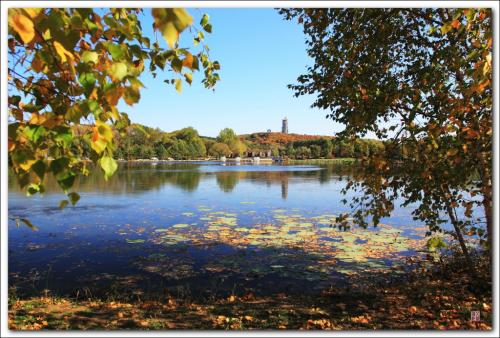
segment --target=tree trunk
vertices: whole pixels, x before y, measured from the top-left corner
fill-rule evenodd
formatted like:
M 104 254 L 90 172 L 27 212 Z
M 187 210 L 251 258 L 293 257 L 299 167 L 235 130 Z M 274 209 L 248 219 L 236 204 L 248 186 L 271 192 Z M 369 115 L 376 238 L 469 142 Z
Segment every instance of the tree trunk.
M 492 184 L 491 169 L 492 163 L 486 159 L 484 153 L 479 153 L 480 165 L 479 167 L 481 179 L 481 192 L 483 196 L 483 200 L 482 202 L 484 210 L 486 220 L 487 228 L 487 237 L 488 249 L 492 252 L 493 227 L 492 210 Z
M 466 261 L 467 267 L 473 277 L 475 274 L 475 270 L 468 250 L 465 243 L 458 221 L 455 216 L 454 212 L 450 204 L 447 204 L 446 207 L 448 215 L 452 223 L 458 240 L 464 256 Z

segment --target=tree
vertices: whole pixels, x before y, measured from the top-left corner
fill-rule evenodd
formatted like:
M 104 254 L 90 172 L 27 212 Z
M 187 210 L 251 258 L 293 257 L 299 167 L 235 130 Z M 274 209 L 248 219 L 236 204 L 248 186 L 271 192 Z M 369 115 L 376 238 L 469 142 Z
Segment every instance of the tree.
M 209 154 L 210 155 L 218 158 L 224 156 L 229 156 L 231 153 L 231 149 L 224 143 L 214 143 L 210 148 L 208 152 Z
M 323 139 L 321 142 L 321 155 L 326 158 L 330 158 L 332 155 L 333 149 L 333 145 L 331 141 L 327 139 Z
M 313 106 L 329 111 L 329 118 L 346 126 L 343 135 L 364 135 L 370 131 L 386 142 L 386 150 L 369 158 L 366 163 L 366 178 L 357 184 L 353 183 L 349 186 L 364 191 L 364 196 L 351 202 L 359 206 L 354 216 L 357 223 L 366 226 L 365 218 L 371 215 L 375 226 L 381 217 L 389 215 L 397 198 L 402 198 L 404 205 L 416 205 L 413 212 L 414 218 L 426 222 L 430 232 L 443 230 L 441 224 L 450 222 L 466 258 L 472 267 L 463 236 L 464 232 L 487 240 L 491 248 L 493 222 L 492 217 L 492 21 L 490 8 L 466 8 L 374 9 L 284 9 L 279 12 L 288 20 L 296 18 L 303 27 L 307 38 L 308 54 L 315 61 L 307 73 L 298 77 L 298 83 L 290 86 L 297 95 L 314 94 L 317 98 Z M 478 219 L 473 211 L 476 205 L 482 206 L 484 217 Z M 405 146 L 411 156 L 398 156 L 398 150 Z M 481 221 L 486 223 L 486 232 L 481 225 Z
M 230 128 L 225 128 L 220 131 L 218 136 L 217 137 L 217 142 L 226 144 L 229 146 L 237 142 L 238 138 L 234 131 Z
M 71 188 L 77 176 L 88 173 L 87 165 L 72 145 L 83 142 L 89 145 L 91 160 L 102 168 L 106 179 L 115 172 L 117 165 L 113 157 L 115 146 L 112 128 L 124 134 L 129 124 L 128 116 L 117 109 L 118 102 L 122 100 L 129 105 L 139 102 L 142 83 L 138 78 L 147 68 L 154 77 L 158 76 L 158 71 L 171 70 L 173 76 L 163 80 L 180 92 L 184 81 L 191 85 L 194 72 L 202 69 L 204 74 L 203 85 L 212 89 L 220 78 L 216 71 L 221 67 L 217 61 L 210 61 L 201 30 L 211 33 L 212 28 L 207 15 L 203 16 L 198 28 L 193 25 L 193 18 L 182 8 L 155 8 L 151 10 L 154 21 L 154 30 L 160 32 L 168 43 L 168 48 L 162 48 L 159 43 L 144 36 L 139 18 L 143 9 L 113 8 L 107 9 L 79 8 L 10 8 L 8 15 L 8 42 L 9 56 L 8 79 L 9 133 L 8 140 L 9 164 L 17 178 L 19 184 L 30 194 L 44 191 L 43 181 L 46 174 L 53 174 L 64 192 Z M 194 45 L 201 44 L 198 51 L 179 47 L 179 35 L 187 31 L 195 32 Z M 76 134 L 71 127 L 81 123 L 90 125 L 85 134 Z
M 226 128 L 222 130 L 221 130 L 217 138 L 217 142 L 226 144 L 230 148 L 231 152 L 232 155 L 239 156 L 243 154 L 247 149 L 247 147 L 245 143 L 243 143 L 231 128 Z

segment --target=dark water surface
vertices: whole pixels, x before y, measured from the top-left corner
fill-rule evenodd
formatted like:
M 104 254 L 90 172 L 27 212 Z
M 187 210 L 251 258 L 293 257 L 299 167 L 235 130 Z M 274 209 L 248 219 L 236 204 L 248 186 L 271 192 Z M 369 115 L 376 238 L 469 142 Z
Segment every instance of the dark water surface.
M 415 226 L 407 209 L 399 209 L 377 229 L 354 229 L 345 233 L 330 226 L 336 214 L 350 210 L 340 202 L 345 196 L 340 193 L 352 168 L 343 166 L 275 165 L 222 165 L 216 162 L 121 165 L 117 173 L 106 183 L 100 173 L 94 173 L 77 183 L 73 189 L 82 195 L 77 205 L 59 209 L 59 201 L 65 197 L 53 182 L 47 182 L 47 191 L 44 196 L 27 197 L 17 188 L 13 178 L 9 176 L 9 217 L 26 217 L 40 229 L 35 232 L 25 226 L 16 227 L 15 221 L 9 221 L 9 284 L 20 295 L 38 294 L 49 291 L 53 294 L 119 297 L 126 296 L 146 298 L 150 295 L 167 292 L 196 297 L 208 297 L 214 294 L 244 293 L 250 291 L 258 293 L 317 291 L 336 283 L 342 283 L 344 277 L 352 274 L 388 271 L 404 267 L 401 258 L 413 252 L 420 243 L 424 229 Z

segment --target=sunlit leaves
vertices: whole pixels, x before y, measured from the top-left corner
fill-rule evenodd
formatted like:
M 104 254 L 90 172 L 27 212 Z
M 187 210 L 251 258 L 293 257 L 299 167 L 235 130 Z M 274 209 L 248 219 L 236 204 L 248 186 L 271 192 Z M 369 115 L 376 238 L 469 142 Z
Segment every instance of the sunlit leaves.
M 112 176 L 117 169 L 118 166 L 116 162 L 113 158 L 108 156 L 105 156 L 100 159 L 100 165 L 104 172 L 104 176 L 106 180 L 107 179 Z
M 96 64 L 98 60 L 98 54 L 94 51 L 84 51 L 81 56 L 81 60 L 84 62 L 88 63 L 92 63 Z
M 143 10 L 130 8 L 110 8 L 99 12 L 91 8 L 25 8 L 9 10 L 9 34 L 8 41 L 9 65 L 8 83 L 9 87 L 9 136 L 8 141 L 9 161 L 21 187 L 29 187 L 30 193 L 40 193 L 39 184 L 48 173 L 54 175 L 62 189 L 69 189 L 78 175 L 85 175 L 88 170 L 85 163 L 87 159 L 100 166 L 102 157 L 113 157 L 114 144 L 113 133 L 123 133 L 131 123 L 126 115 L 116 108 L 121 101 L 131 105 L 139 102 L 143 85 L 139 78 L 147 68 L 155 77 L 159 70 L 176 72 L 177 78 L 166 81 L 180 92 L 183 80 L 192 84 L 193 75 L 184 70 L 199 71 L 199 58 L 204 57 L 205 87 L 213 88 L 218 79 L 213 75 L 211 63 L 206 53 L 208 46 L 201 45 L 198 51 L 179 47 L 179 35 L 193 23 L 190 15 L 181 8 L 154 9 L 155 27 L 168 37 L 171 49 L 163 49 L 157 42 L 151 43 L 150 37 L 144 36 L 138 14 Z M 107 178 L 114 171 L 111 163 L 105 159 Z
M 111 143 L 113 135 L 110 127 L 107 123 L 99 122 L 93 127 L 92 131 L 91 146 L 94 151 L 99 154 L 103 152 L 107 145 Z
M 121 62 L 117 62 L 119 63 L 114 63 L 109 69 L 109 74 L 115 82 L 120 81 L 126 76 L 128 72 L 127 69 L 127 65 Z
M 63 45 L 58 41 L 54 41 L 53 44 L 57 54 L 58 54 L 60 58 L 63 63 L 68 61 L 68 58 L 71 63 L 73 60 L 73 56 L 71 52 L 65 49 Z
M 31 19 L 21 14 L 16 14 L 12 15 L 9 19 L 9 24 L 19 35 L 24 43 L 30 43 L 35 36 L 35 32 L 34 25 Z
M 173 48 L 177 42 L 180 34 L 186 28 L 192 24 L 193 20 L 191 16 L 184 9 L 178 8 L 154 8 L 152 11 L 153 16 L 155 21 L 154 25 L 155 29 L 159 29 L 162 34 L 170 47 Z
M 181 93 L 182 89 L 182 80 L 178 79 L 175 79 L 174 84 L 175 88 L 177 92 Z
M 124 100 L 128 105 L 132 105 L 138 102 L 140 98 L 140 92 L 138 88 L 136 87 L 126 87 L 124 91 L 124 95 L 123 96 Z

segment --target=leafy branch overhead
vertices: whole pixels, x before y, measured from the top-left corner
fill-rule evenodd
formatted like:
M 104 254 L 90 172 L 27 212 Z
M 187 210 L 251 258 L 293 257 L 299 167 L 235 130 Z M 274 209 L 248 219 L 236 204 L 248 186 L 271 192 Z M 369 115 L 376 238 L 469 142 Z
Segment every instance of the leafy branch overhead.
M 90 8 L 9 8 L 8 33 L 9 66 L 8 72 L 9 98 L 9 132 L 8 141 L 9 163 L 21 187 L 26 188 L 28 195 L 44 192 L 44 177 L 49 174 L 54 175 L 62 189 L 67 192 L 78 176 L 88 174 L 89 159 L 102 169 L 106 178 L 115 172 L 117 165 L 113 157 L 117 132 L 124 136 L 131 125 L 127 114 L 119 111 L 117 106 L 121 99 L 128 105 L 133 105 L 140 100 L 143 84 L 139 78 L 147 70 L 156 78 L 161 71 L 172 75 L 164 80 L 180 92 L 183 82 L 192 83 L 196 72 L 203 72 L 202 82 L 207 89 L 214 88 L 218 80 L 219 63 L 210 59 L 202 31 L 210 33 L 212 29 L 207 15 L 203 15 L 198 29 L 189 13 L 181 8 L 153 8 L 151 13 L 154 20 L 153 28 L 165 38 L 168 48 L 163 48 L 158 40 L 153 41 L 143 33 L 140 17 L 145 15 L 142 9 L 113 8 L 101 10 Z M 181 47 L 179 41 L 181 34 L 193 34 L 192 46 Z M 71 126 L 85 123 L 92 128 L 75 129 Z M 74 203 L 78 200 L 73 193 L 68 195 L 69 202 Z M 90 149 L 90 158 L 84 158 L 83 153 L 88 154 Z

